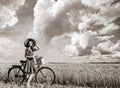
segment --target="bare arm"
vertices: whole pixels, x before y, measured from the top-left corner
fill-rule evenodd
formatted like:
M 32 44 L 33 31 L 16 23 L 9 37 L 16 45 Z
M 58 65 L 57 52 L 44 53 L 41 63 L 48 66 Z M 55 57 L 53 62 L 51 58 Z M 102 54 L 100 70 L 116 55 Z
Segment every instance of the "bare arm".
M 36 45 L 37 50 L 41 49 L 40 48 L 39 45 Z
M 39 45 L 35 45 L 37 46 L 33 47 L 33 50 L 36 51 L 40 49 Z
M 26 58 L 33 58 L 33 56 L 29 56 L 25 55 Z

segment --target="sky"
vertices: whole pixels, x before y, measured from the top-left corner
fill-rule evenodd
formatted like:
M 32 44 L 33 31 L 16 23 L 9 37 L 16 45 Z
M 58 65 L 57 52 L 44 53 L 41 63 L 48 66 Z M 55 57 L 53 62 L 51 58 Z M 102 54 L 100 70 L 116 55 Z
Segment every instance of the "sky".
M 40 50 L 35 53 L 36 54 L 43 57 L 46 61 L 47 62 L 76 62 L 78 61 L 85 56 L 88 58 L 91 58 L 87 56 L 101 56 L 106 55 L 112 57 L 112 59 L 120 57 L 120 15 L 119 17 L 120 11 L 120 4 L 119 0 L 91 0 L 60 0 L 56 1 L 52 0 L 18 0 L 20 1 L 12 0 L 0 0 L 0 55 L 0 59 L 1 63 L 9 62 L 7 63 L 18 62 L 22 59 L 25 59 L 24 55 L 25 51 L 24 42 L 27 38 L 31 37 L 35 39 L 40 47 Z M 94 59 L 91 60 L 94 61 Z

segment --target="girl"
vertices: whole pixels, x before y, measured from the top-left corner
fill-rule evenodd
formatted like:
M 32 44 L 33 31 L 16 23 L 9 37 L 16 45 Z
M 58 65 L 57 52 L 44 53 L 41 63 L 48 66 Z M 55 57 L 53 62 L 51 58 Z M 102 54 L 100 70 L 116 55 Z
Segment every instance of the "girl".
M 35 51 L 39 50 L 39 46 L 35 44 L 35 41 L 29 41 L 34 39 L 27 39 L 26 41 L 28 42 L 25 42 L 25 48 L 26 46 L 25 55 L 26 59 L 27 57 L 26 62 L 26 69 L 25 69 L 28 75 L 28 78 L 27 87 L 30 87 L 30 81 L 31 81 L 33 77 L 35 72 L 36 72 L 35 67 L 34 57 L 33 56 Z

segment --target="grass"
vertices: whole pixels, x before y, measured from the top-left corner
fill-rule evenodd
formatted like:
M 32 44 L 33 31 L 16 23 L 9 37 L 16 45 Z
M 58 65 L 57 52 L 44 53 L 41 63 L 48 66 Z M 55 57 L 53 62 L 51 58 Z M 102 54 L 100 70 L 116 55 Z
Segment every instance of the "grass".
M 50 67 L 54 70 L 54 71 L 56 75 L 56 77 L 55 84 L 49 88 L 81 88 L 79 87 L 83 88 L 90 87 L 95 88 L 99 88 L 97 87 L 102 88 L 119 88 L 120 86 L 120 65 L 118 64 L 49 64 L 51 65 L 46 65 Z M 0 79 L 0 86 L 1 86 L 0 88 L 25 88 L 25 86 L 23 85 L 20 87 L 19 87 L 16 85 L 10 85 L 8 82 L 6 85 L 5 81 L 6 82 L 7 69 L 3 69 L 3 71 L 1 68 Z M 38 88 L 40 87 L 36 84 L 34 84 L 32 88 Z
M 53 68 L 56 74 L 56 84 L 67 85 L 81 86 L 98 87 L 116 87 L 120 86 L 120 65 L 118 64 L 59 64 L 57 65 L 57 64 L 50 67 Z
M 16 85 L 6 84 L 3 82 L 0 83 L 0 88 L 27 88 L 27 87 L 23 85 L 21 86 Z M 48 88 L 83 88 L 83 87 L 79 87 L 75 86 L 77 87 L 73 86 L 69 85 L 70 86 L 57 85 L 53 85 Z M 43 88 L 37 85 L 33 85 L 35 86 L 31 86 L 31 88 Z M 89 87 L 84 87 L 86 88 L 87 88 Z M 47 88 L 49 87 L 44 87 Z

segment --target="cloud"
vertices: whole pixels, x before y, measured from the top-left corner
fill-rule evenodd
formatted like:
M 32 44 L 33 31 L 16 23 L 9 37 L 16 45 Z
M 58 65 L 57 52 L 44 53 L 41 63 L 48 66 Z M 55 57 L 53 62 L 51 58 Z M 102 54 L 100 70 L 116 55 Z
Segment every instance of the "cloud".
M 70 56 L 78 56 L 80 52 L 80 50 L 74 45 L 67 45 L 65 48 L 64 52 L 66 52 L 63 54 Z
M 92 8 L 97 7 L 94 9 L 97 9 L 101 7 L 105 6 L 111 3 L 113 0 L 106 0 L 102 1 L 98 0 L 100 1 L 96 0 L 91 0 L 93 1 L 87 0 L 81 0 L 83 4 L 84 4 L 90 7 L 94 7 Z M 94 4 L 94 5 L 93 6 L 93 4 Z
M 98 49 L 102 52 L 109 52 L 110 53 L 119 52 L 120 48 L 119 49 L 120 45 L 120 40 L 117 41 L 117 43 L 113 43 L 109 40 L 107 40 L 107 41 L 99 43 L 97 46 Z
M 114 31 L 119 29 L 120 27 L 119 26 L 114 24 L 115 23 L 111 23 L 109 24 L 101 30 L 100 29 L 99 34 L 106 34 Z
M 71 40 L 70 44 L 69 44 L 65 47 L 65 51 L 70 53 L 72 55 L 81 55 L 81 51 L 83 52 L 84 50 L 84 54 L 88 51 L 89 53 L 94 46 L 96 47 L 107 40 L 111 41 L 112 40 L 117 39 L 115 35 L 117 30 L 119 30 L 120 26 L 114 22 L 118 18 L 119 18 L 120 11 L 119 6 L 120 8 L 120 4 L 118 1 L 115 5 L 114 3 L 111 7 L 111 2 L 112 4 L 114 0 L 106 0 L 102 1 L 94 0 L 93 1 L 89 0 L 70 0 L 72 1 L 66 0 L 59 0 L 56 2 L 52 0 L 47 1 L 43 0 L 38 0 L 36 6 L 35 4 L 34 13 L 34 25 L 33 30 L 29 35 L 29 36 L 38 38 L 41 42 L 45 41 L 49 42 L 54 40 L 58 38 L 59 39 L 62 35 L 66 34 Z M 111 47 L 110 45 L 109 48 Z M 110 51 L 111 52 L 112 48 Z
M 22 50 L 21 47 L 22 49 L 22 45 L 13 41 L 6 37 L 0 37 L 0 57 L 2 57 L 1 60 L 1 62 L 9 62 L 14 60 L 16 61 L 20 60 L 20 57 L 22 57 L 22 52 L 21 54 Z M 16 59 L 17 60 L 15 60 L 15 59 Z
M 16 15 L 16 11 L 20 8 L 20 6 L 24 5 L 25 0 L 0 0 L 0 29 L 3 28 L 5 28 L 7 26 L 11 26 L 15 25 L 18 21 L 18 19 Z
M 84 8 L 84 5 L 81 4 L 79 0 L 72 0 L 71 2 L 68 0 L 60 0 L 56 2 L 50 1 L 51 0 L 47 1 L 43 0 L 38 0 L 37 4 L 35 5 L 34 12 L 34 19 L 33 35 L 31 31 L 30 36 L 35 35 L 39 37 L 39 38 L 41 37 L 47 40 L 48 41 L 52 39 L 53 37 L 61 35 L 66 32 L 72 31 L 71 25 L 69 21 L 68 15 L 71 9 L 75 9 Z

